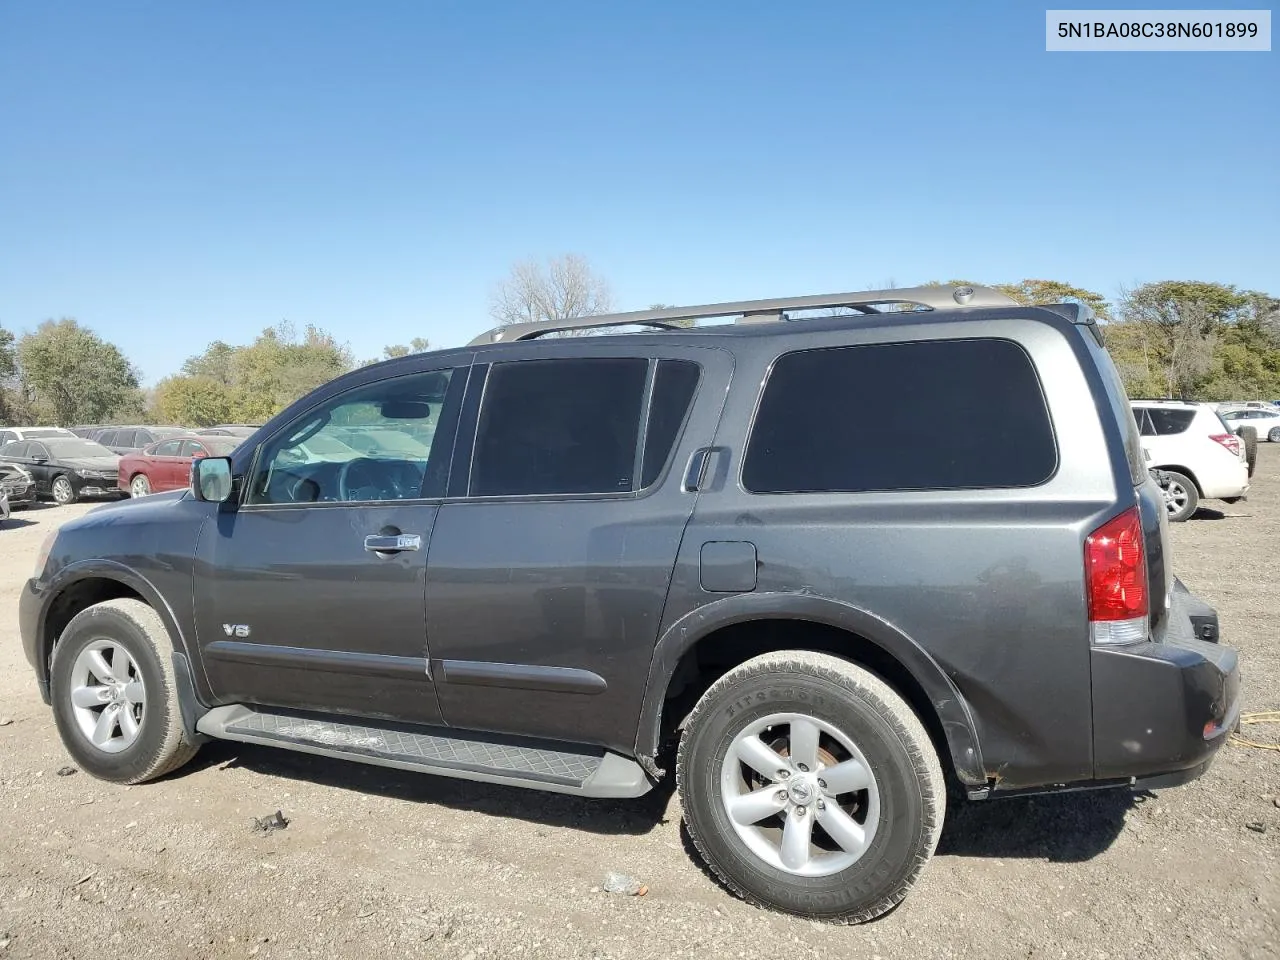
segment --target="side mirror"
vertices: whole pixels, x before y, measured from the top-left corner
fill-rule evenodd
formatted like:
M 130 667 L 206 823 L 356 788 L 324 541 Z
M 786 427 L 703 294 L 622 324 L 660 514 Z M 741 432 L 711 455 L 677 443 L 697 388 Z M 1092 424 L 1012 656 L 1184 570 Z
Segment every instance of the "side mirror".
M 215 458 L 207 457 L 193 462 L 191 470 L 191 481 L 190 488 L 195 499 L 204 502 L 224 503 L 230 498 L 232 490 L 232 464 L 230 458 Z

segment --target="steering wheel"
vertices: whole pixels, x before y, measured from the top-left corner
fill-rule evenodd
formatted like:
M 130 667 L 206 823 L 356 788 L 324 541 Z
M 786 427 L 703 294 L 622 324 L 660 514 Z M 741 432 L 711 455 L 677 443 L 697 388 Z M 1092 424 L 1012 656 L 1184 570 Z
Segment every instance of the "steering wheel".
M 338 497 L 340 501 L 352 501 L 360 498 L 352 496 L 353 486 L 350 480 L 351 474 L 356 464 L 370 464 L 374 462 L 370 458 L 359 457 L 343 462 L 338 475 Z

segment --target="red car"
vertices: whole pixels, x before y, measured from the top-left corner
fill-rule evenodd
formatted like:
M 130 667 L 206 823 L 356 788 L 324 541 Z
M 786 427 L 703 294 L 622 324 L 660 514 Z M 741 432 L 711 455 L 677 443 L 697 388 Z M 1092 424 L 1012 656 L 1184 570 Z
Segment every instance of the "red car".
M 166 439 L 152 444 L 135 453 L 127 454 L 119 460 L 119 482 L 121 487 L 127 489 L 132 497 L 141 497 L 153 493 L 188 488 L 191 465 L 194 460 L 209 456 L 220 457 L 229 455 L 243 438 L 215 436 L 189 436 Z

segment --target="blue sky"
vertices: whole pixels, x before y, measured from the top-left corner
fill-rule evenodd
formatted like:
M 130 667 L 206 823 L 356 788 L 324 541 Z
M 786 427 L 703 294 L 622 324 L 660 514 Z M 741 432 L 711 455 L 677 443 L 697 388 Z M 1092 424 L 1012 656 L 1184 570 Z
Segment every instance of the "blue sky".
M 152 383 L 215 338 L 241 343 L 280 320 L 322 325 L 364 358 L 417 335 L 450 347 L 488 327 L 488 294 L 515 260 L 577 251 L 611 282 L 618 308 L 836 291 L 960 276 L 989 282 L 1051 276 L 1115 294 L 1119 285 L 1172 277 L 1217 280 L 1280 294 L 1280 54 L 1046 54 L 1043 7 L 1031 4 L 683 3 L 282 2 L 41 3 L 0 5 L 0 326 L 21 331 L 48 317 L 74 316 L 120 346 Z

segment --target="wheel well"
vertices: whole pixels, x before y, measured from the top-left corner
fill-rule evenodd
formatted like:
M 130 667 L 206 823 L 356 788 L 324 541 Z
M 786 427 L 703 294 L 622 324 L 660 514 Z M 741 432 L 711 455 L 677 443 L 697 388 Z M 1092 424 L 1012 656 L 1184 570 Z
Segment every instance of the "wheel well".
M 695 643 L 679 660 L 669 682 L 662 710 L 660 743 L 666 744 L 676 735 L 697 702 L 711 685 L 727 672 L 759 654 L 783 650 L 806 650 L 833 654 L 874 672 L 904 698 L 927 729 L 939 759 L 949 779 L 955 779 L 954 763 L 940 720 L 926 692 L 905 666 L 876 643 L 843 629 L 811 621 L 787 619 L 763 619 L 734 624 L 712 632 Z
M 45 619 L 42 641 L 42 647 L 45 665 L 49 663 L 56 642 L 72 619 L 86 608 L 109 600 L 127 598 L 145 600 L 138 592 L 120 581 L 108 578 L 92 578 L 78 581 L 70 585 L 52 601 Z
M 1202 488 L 1198 480 L 1193 471 L 1186 467 L 1174 464 L 1162 464 L 1157 466 L 1153 464 L 1153 469 L 1180 473 L 1187 477 L 1195 485 L 1198 496 L 1203 497 Z

